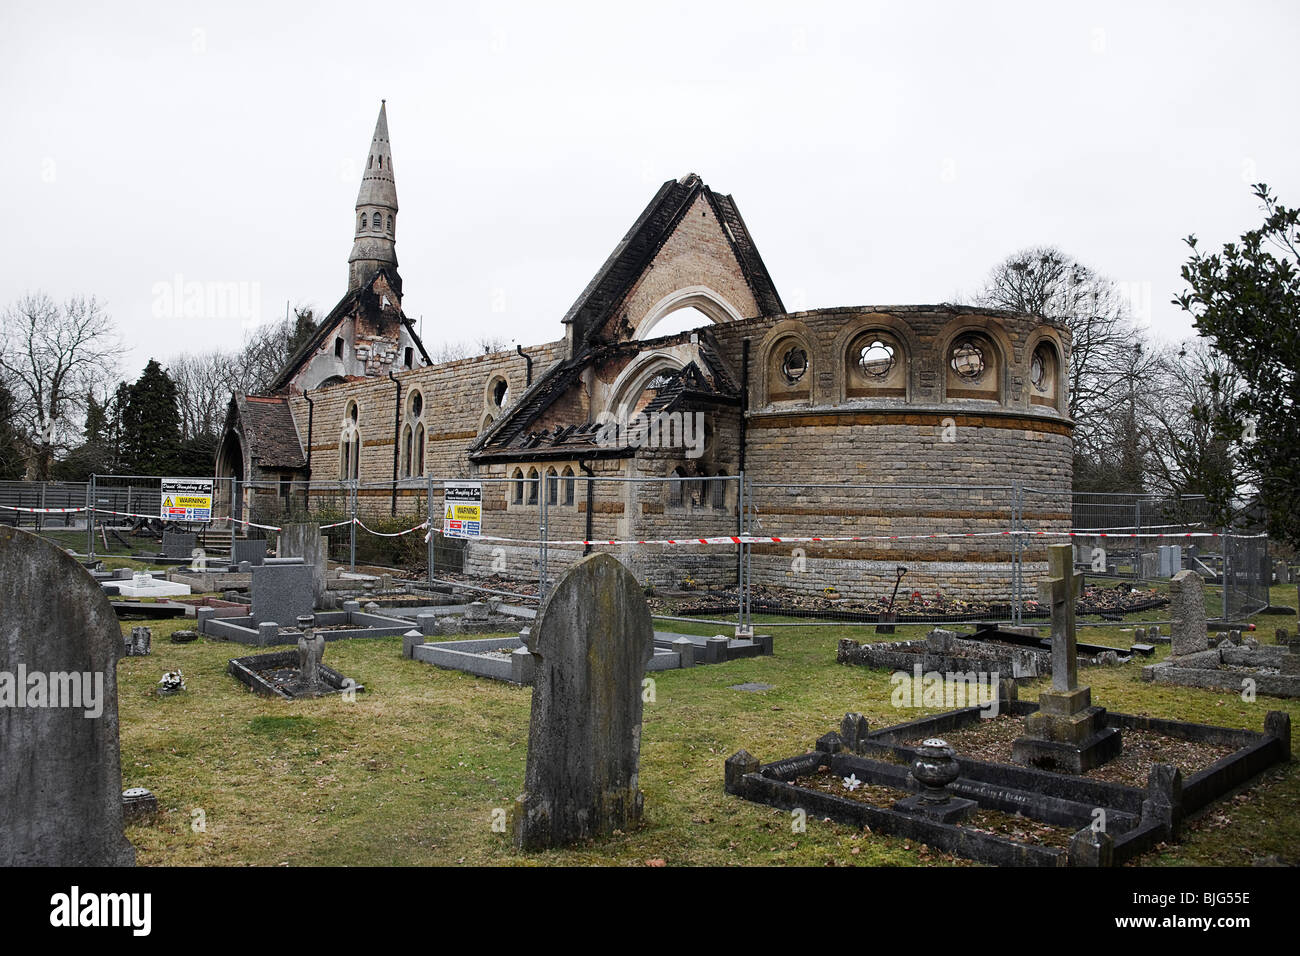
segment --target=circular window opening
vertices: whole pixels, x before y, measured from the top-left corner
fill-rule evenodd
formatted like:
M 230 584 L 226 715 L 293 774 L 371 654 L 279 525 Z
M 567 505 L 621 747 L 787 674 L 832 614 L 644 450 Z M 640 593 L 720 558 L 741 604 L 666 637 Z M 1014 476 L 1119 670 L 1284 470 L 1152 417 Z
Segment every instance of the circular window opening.
M 781 368 L 782 374 L 786 384 L 792 386 L 798 383 L 804 376 L 808 367 L 807 352 L 799 347 L 793 347 L 785 353 Z
M 983 374 L 985 370 L 985 361 L 984 352 L 980 345 L 973 339 L 967 338 L 958 341 L 952 350 L 951 366 L 955 373 L 962 379 L 972 382 L 977 381 Z
M 874 340 L 861 349 L 859 356 L 859 366 L 864 374 L 871 378 L 880 379 L 886 378 L 895 366 L 895 348 L 881 340 Z
M 508 383 L 504 380 L 499 380 L 493 387 L 492 393 L 494 403 L 499 407 L 503 407 L 507 399 L 509 390 Z
M 1034 351 L 1031 361 L 1030 378 L 1032 383 L 1039 392 L 1047 392 L 1047 378 L 1048 358 L 1044 349 L 1040 348 Z

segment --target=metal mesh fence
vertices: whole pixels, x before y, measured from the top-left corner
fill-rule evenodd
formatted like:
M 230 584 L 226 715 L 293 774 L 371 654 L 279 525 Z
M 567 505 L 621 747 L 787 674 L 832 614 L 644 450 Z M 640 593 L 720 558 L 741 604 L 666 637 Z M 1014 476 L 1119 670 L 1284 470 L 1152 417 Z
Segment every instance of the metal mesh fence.
M 1095 582 L 1126 583 L 1139 590 L 1155 588 L 1181 570 L 1194 570 L 1206 581 L 1206 610 L 1212 619 L 1238 620 L 1267 607 L 1271 568 L 1268 562 L 1267 538 L 1261 534 L 1214 527 L 1209 504 L 1203 496 L 1170 497 L 1140 494 L 1075 493 L 1072 497 L 1072 524 L 1076 566 Z M 1027 490 L 1027 497 L 1031 502 L 1036 492 Z
M 1022 539 L 1015 534 L 1021 505 L 1014 486 L 927 486 L 908 484 L 808 484 L 753 482 L 747 525 L 756 538 L 780 540 L 752 544 L 751 608 L 755 615 L 769 615 L 767 622 L 867 623 L 957 621 L 980 619 L 1018 620 L 1025 567 Z M 1064 526 L 1059 513 L 1055 525 Z
M 159 476 L 94 476 L 90 482 L 0 482 L 0 521 L 44 534 L 69 550 L 94 556 L 157 556 L 164 530 L 193 532 L 198 547 L 210 556 L 229 555 L 236 537 L 266 537 L 274 550 L 279 529 L 288 523 L 315 523 L 328 538 L 330 559 L 349 568 L 392 568 L 439 586 L 537 601 L 568 565 L 594 551 L 610 552 L 642 582 L 655 615 L 746 627 L 756 618 L 766 626 L 1034 620 L 1038 615 L 1035 584 L 1046 571 L 1046 545 L 1071 540 L 1078 569 L 1137 608 L 1181 568 L 1198 572 L 1207 583 L 1207 610 L 1212 618 L 1242 619 L 1267 606 L 1271 575 L 1266 537 L 1211 528 L 1204 498 L 1051 493 L 1015 486 L 754 482 L 735 476 L 637 477 L 597 472 L 580 474 L 543 467 L 514 477 L 438 476 L 377 483 L 215 480 L 212 521 L 181 524 L 163 519 Z M 481 486 L 482 536 L 468 539 L 445 533 L 446 486 L 452 480 Z

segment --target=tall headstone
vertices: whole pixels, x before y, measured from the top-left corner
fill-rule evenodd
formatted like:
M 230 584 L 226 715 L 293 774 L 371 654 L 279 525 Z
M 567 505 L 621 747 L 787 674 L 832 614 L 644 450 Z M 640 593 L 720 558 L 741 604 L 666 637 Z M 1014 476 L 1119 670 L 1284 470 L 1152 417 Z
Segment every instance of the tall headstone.
M 312 587 L 312 568 L 302 563 L 273 563 L 269 558 L 266 564 L 252 568 L 250 613 L 254 623 L 260 625 L 271 621 L 288 627 L 301 616 L 313 614 L 315 609 Z
M 328 539 L 316 524 L 285 524 L 279 534 L 278 557 L 300 557 L 308 565 L 313 568 L 311 585 L 312 593 L 312 607 L 307 613 L 321 605 L 326 591 L 326 578 L 328 547 Z
M 1106 727 L 1105 708 L 1092 705 L 1090 688 L 1077 683 L 1078 654 L 1075 621 L 1075 604 L 1081 588 L 1083 575 L 1073 571 L 1071 546 L 1064 544 L 1048 547 L 1050 578 L 1039 583 L 1039 599 L 1051 607 L 1051 630 L 1052 689 L 1039 694 L 1039 710 L 1025 718 L 1026 735 L 1013 741 L 1012 758 L 1017 763 L 1065 772 L 1082 773 L 1117 755 L 1122 745 L 1118 729 Z
M 266 558 L 267 541 L 263 538 L 248 538 L 246 539 L 236 539 L 233 544 L 232 562 L 238 565 L 246 563 L 252 566 L 260 566 Z
M 135 851 L 124 835 L 115 665 L 124 648 L 119 623 L 106 594 L 88 572 L 58 546 L 26 532 L 0 526 L 0 682 L 0 866 L 134 866 Z
M 560 846 L 629 829 L 639 823 L 644 800 L 637 781 L 642 717 L 642 679 L 653 652 L 653 625 L 643 592 L 632 573 L 608 554 L 593 554 L 569 568 L 544 603 L 526 639 L 536 663 L 524 794 L 518 798 L 514 830 L 515 845 L 527 851 Z
M 173 559 L 189 559 L 193 556 L 193 552 L 196 545 L 196 535 L 192 533 L 185 533 L 164 531 L 162 538 L 162 556 Z
M 1204 582 L 1200 575 L 1189 569 L 1177 573 L 1173 576 L 1170 587 L 1171 609 L 1171 655 L 1178 656 L 1201 652 L 1209 649 L 1206 611 L 1204 597 Z

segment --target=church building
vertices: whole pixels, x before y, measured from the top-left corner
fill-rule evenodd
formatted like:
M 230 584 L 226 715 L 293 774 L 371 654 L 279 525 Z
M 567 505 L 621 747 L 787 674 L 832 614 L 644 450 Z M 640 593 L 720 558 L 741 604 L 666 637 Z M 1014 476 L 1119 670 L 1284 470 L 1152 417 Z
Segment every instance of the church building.
M 998 508 L 975 509 L 976 488 L 1016 483 L 1032 490 L 1035 527 L 1069 527 L 1073 428 L 1066 407 L 1069 330 L 1040 317 L 953 305 L 855 306 L 788 312 L 736 202 L 692 173 L 661 185 L 544 343 L 433 365 L 402 305 L 403 285 L 396 253 L 398 201 L 385 105 L 381 106 L 357 198 L 346 293 L 278 376 L 270 395 L 232 395 L 215 474 L 240 479 L 236 515 L 256 507 L 258 496 L 290 497 L 342 482 L 359 482 L 359 493 L 393 513 L 422 514 L 432 479 L 483 479 L 485 533 L 519 542 L 505 547 L 508 568 L 523 578 L 535 573 L 540 499 L 546 497 L 548 538 L 563 540 L 671 538 L 736 533 L 739 501 L 733 476 L 790 488 L 761 502 L 763 534 L 865 534 L 1001 528 L 1006 519 Z M 1007 556 L 962 545 L 873 545 L 808 545 L 808 573 L 791 582 L 788 546 L 754 546 L 752 579 L 816 590 L 818 562 L 856 561 L 855 588 L 875 596 L 902 559 L 972 594 L 998 600 L 1008 576 L 982 573 Z M 650 583 L 736 581 L 736 558 L 706 548 L 672 552 L 629 548 L 612 552 Z M 663 335 L 660 322 L 687 308 L 702 316 L 700 328 Z M 499 546 L 467 549 L 464 571 L 486 571 Z M 895 498 L 826 488 L 836 485 L 898 486 Z M 573 547 L 551 550 L 548 560 L 557 568 L 583 552 Z M 952 494 L 923 496 L 903 488 L 920 485 L 958 489 Z M 669 439 L 645 426 L 672 421 Z M 659 480 L 584 482 L 588 477 Z

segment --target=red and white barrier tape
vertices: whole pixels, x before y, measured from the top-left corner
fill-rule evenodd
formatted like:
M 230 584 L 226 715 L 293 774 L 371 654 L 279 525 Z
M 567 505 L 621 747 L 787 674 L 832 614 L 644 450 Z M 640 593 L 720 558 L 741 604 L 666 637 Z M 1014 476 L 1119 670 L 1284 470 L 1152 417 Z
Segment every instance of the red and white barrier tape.
M 25 514 L 38 515 L 66 515 L 79 514 L 83 511 L 92 511 L 100 515 L 116 515 L 120 518 L 145 518 L 149 520 L 166 520 L 160 515 L 144 515 L 134 511 L 114 511 L 105 507 L 39 507 L 24 507 L 17 505 L 0 505 L 4 509 L 10 511 L 21 511 Z M 251 528 L 262 528 L 266 531 L 281 531 L 277 524 L 258 524 L 254 522 L 247 522 L 241 518 L 229 518 L 212 518 L 213 522 L 233 522 L 246 525 Z
M 26 513 L 47 514 L 56 514 L 79 513 L 88 510 L 85 506 L 65 508 L 33 507 L 0 505 L 0 508 Z
M 1182 539 L 1235 537 L 1245 539 L 1264 538 L 1265 534 L 1235 535 L 1218 532 L 1132 532 L 1089 530 L 1026 530 L 1020 531 L 954 532 L 902 535 L 816 536 L 782 536 L 732 535 L 671 539 L 561 539 L 544 541 L 548 546 L 705 545 L 746 545 L 776 543 L 790 544 L 953 539 L 992 537 L 1046 537 L 1144 539 Z M 360 518 L 353 518 L 320 526 L 320 530 L 355 524 L 372 535 L 394 538 L 425 529 L 424 541 L 428 542 L 433 534 L 443 532 L 426 521 L 399 532 L 387 533 L 368 528 Z M 120 516 L 155 519 L 160 516 L 84 507 L 46 508 L 0 505 L 4 509 L 26 513 L 63 514 L 89 511 Z M 541 544 L 540 539 L 480 535 L 476 540 L 520 544 Z M 230 520 L 246 526 L 265 530 L 282 531 L 281 527 L 228 517 L 213 520 Z
M 416 531 L 428 529 L 430 523 L 426 521 L 405 530 L 393 533 L 388 533 L 377 531 L 366 526 L 360 518 L 355 517 L 342 521 L 319 526 L 319 530 L 323 531 L 332 528 L 354 524 L 371 534 L 384 537 L 399 537 Z M 426 535 L 426 542 L 429 536 Z
M 423 530 L 429 528 L 429 523 L 426 521 L 411 528 L 394 533 L 387 533 L 376 531 L 367 527 L 359 518 L 353 518 L 354 522 L 364 530 L 371 534 L 379 536 L 393 538 L 402 536 L 419 530 Z
M 746 545 L 776 543 L 789 544 L 919 540 L 1030 536 L 1039 537 L 1050 536 L 1092 538 L 1098 537 L 1123 538 L 1217 538 L 1226 536 L 1217 532 L 1194 532 L 1171 534 L 1077 532 L 1073 531 L 1007 531 L 899 535 L 825 536 L 777 536 L 739 535 L 676 539 L 582 539 L 564 540 L 548 539 L 545 543 L 549 546 L 704 545 Z M 480 535 L 475 540 L 534 545 L 541 543 L 540 539 L 518 538 Z M 1265 535 L 1229 535 L 1240 538 L 1261 538 Z M 433 528 L 430 533 L 441 532 L 441 528 Z

